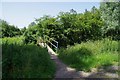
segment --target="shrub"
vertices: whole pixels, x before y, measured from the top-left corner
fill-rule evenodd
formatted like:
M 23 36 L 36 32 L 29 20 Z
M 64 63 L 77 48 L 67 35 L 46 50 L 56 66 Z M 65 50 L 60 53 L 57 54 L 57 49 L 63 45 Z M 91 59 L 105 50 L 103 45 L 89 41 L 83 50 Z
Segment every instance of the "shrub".
M 103 39 L 103 40 L 94 41 L 90 41 L 83 43 L 74 45 L 74 46 L 69 47 L 65 49 L 66 48 L 61 49 L 58 51 L 59 57 L 61 60 L 70 66 L 75 68 L 79 70 L 81 70 L 88 71 L 92 69 L 90 68 L 104 66 L 109 65 L 116 64 L 117 61 L 118 63 L 118 42 L 116 41 L 111 40 L 107 39 Z

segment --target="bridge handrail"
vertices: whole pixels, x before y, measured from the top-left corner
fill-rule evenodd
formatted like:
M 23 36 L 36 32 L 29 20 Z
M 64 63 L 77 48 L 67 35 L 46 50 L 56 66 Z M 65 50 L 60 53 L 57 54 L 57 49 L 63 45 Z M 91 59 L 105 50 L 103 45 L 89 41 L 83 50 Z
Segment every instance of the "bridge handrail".
M 57 49 L 56 50 L 57 52 L 58 46 L 58 42 L 52 38 L 51 38 L 47 36 L 44 37 L 49 39 L 46 41 L 48 42 Z M 55 42 L 56 44 L 56 45 L 50 42 L 49 40 L 51 40 Z
M 56 46 L 49 41 L 47 39 L 48 42 L 56 48 L 58 47 Z
M 58 42 L 51 38 L 50 37 L 51 40 L 57 43 L 58 43 Z

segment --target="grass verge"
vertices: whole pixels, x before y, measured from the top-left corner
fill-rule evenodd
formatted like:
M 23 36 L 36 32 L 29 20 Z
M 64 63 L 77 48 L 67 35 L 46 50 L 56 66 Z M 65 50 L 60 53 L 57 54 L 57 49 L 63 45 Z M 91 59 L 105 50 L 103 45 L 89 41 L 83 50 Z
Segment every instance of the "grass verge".
M 1 41 L 3 41 L 2 44 L 2 77 L 5 78 L 53 78 L 55 71 L 55 65 L 50 58 L 49 54 L 48 53 L 46 48 L 39 47 L 33 44 L 24 45 L 22 42 L 21 38 L 6 38 Z
M 90 71 L 91 69 L 96 67 L 107 66 L 115 64 L 118 62 L 118 50 L 119 52 L 118 45 L 118 41 L 114 41 L 107 39 L 102 39 L 104 40 L 93 41 L 89 41 L 84 43 L 73 45 L 75 46 L 69 46 L 68 48 L 64 49 L 64 48 L 59 50 L 58 53 L 60 55 L 58 55 L 61 60 L 65 63 L 72 67 L 78 69 L 76 70 Z

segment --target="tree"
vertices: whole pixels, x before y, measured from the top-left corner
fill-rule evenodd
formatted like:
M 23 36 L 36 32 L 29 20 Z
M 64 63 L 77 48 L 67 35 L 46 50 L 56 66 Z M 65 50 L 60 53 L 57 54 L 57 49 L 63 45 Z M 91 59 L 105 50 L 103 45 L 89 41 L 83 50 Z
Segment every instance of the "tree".
M 30 23 L 27 29 L 26 28 L 23 28 L 23 30 L 26 30 L 24 32 L 23 35 L 25 37 L 25 40 L 24 41 L 27 45 L 28 43 L 33 43 L 36 44 L 38 35 L 37 33 L 39 32 L 38 26 L 36 24 L 33 24 L 33 23 L 35 23 L 35 22 Z M 32 25 L 31 25 L 32 24 Z
M 48 15 L 44 15 L 44 16 L 38 19 L 36 19 L 37 23 L 36 21 L 37 24 L 30 26 L 28 28 L 25 32 L 24 36 L 26 36 L 26 42 L 31 43 L 33 41 L 35 42 L 38 36 L 39 36 L 43 39 L 46 37 L 44 36 L 49 36 L 49 37 L 54 39 L 58 41 L 59 45 L 59 47 L 67 47 L 67 45 L 74 45 L 76 43 L 81 43 L 83 41 L 92 40 L 90 39 L 94 40 L 93 39 L 95 40 L 100 38 L 101 36 L 101 28 L 103 24 L 102 24 L 103 22 L 100 16 L 101 16 L 100 10 L 94 7 L 90 10 L 92 11 L 87 11 L 87 10 L 83 13 L 78 13 L 74 10 L 72 9 L 68 12 L 61 12 L 56 16 L 58 17 L 52 17 Z
M 120 23 L 119 25 L 120 21 L 120 2 L 103 2 L 100 4 L 100 8 L 101 10 L 102 16 L 101 16 L 104 22 L 104 28 L 103 26 L 104 35 L 106 36 L 110 36 L 114 39 L 119 39 L 120 41 L 119 33 L 120 35 Z
M 9 25 L 6 21 L 2 20 L 0 20 L 0 26 L 2 33 L 0 33 L 2 36 L 3 37 L 11 37 L 20 35 L 20 29 L 16 27 L 13 25 Z
M 98 8 L 93 7 L 91 11 L 87 11 L 84 13 L 83 14 L 81 13 L 78 14 L 75 10 L 72 9 L 68 12 L 60 12 L 57 17 L 53 17 L 46 15 L 38 19 L 37 18 L 38 24 L 37 24 L 38 26 L 40 31 L 40 35 L 43 39 L 44 37 L 45 36 L 49 36 L 49 37 L 54 39 L 58 41 L 60 43 L 59 46 L 62 47 L 66 47 L 68 45 L 74 45 L 76 43 L 81 43 L 81 41 L 85 41 L 92 39 L 96 39 L 100 38 L 101 34 L 101 32 L 102 20 L 100 16 L 100 12 Z
M 32 27 L 33 26 L 37 24 L 35 22 L 31 22 L 28 26 L 28 27 Z
M 25 27 L 20 30 L 22 35 L 25 33 L 26 29 L 26 27 Z

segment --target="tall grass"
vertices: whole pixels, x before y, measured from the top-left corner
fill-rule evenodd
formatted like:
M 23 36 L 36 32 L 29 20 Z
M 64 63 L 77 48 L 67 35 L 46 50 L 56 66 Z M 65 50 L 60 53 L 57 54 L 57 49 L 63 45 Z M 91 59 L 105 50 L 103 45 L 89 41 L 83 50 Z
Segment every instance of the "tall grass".
M 59 54 L 59 58 L 63 60 L 63 62 L 64 62 L 70 66 L 75 68 L 79 70 L 81 70 L 88 71 L 92 69 L 90 68 L 105 66 L 116 64 L 117 64 L 118 60 L 118 41 L 113 41 L 109 39 L 102 39 L 104 40 L 93 41 L 89 41 L 84 43 L 78 44 L 77 44 L 74 46 L 69 46 L 68 48 L 64 49 L 60 49 L 58 53 Z
M 24 43 L 24 37 L 22 36 L 18 37 L 11 37 L 13 38 L 9 37 L 1 38 L 2 42 L 1 40 L 1 45 L 3 42 L 3 44 L 7 42 L 7 44 L 16 44 L 23 45 Z
M 51 60 L 46 48 L 39 47 L 33 44 L 24 45 L 21 39 L 23 38 L 4 38 L 2 43 L 2 59 L 3 63 L 2 64 L 2 77 L 5 78 L 52 78 L 54 76 L 55 70 L 55 65 Z

